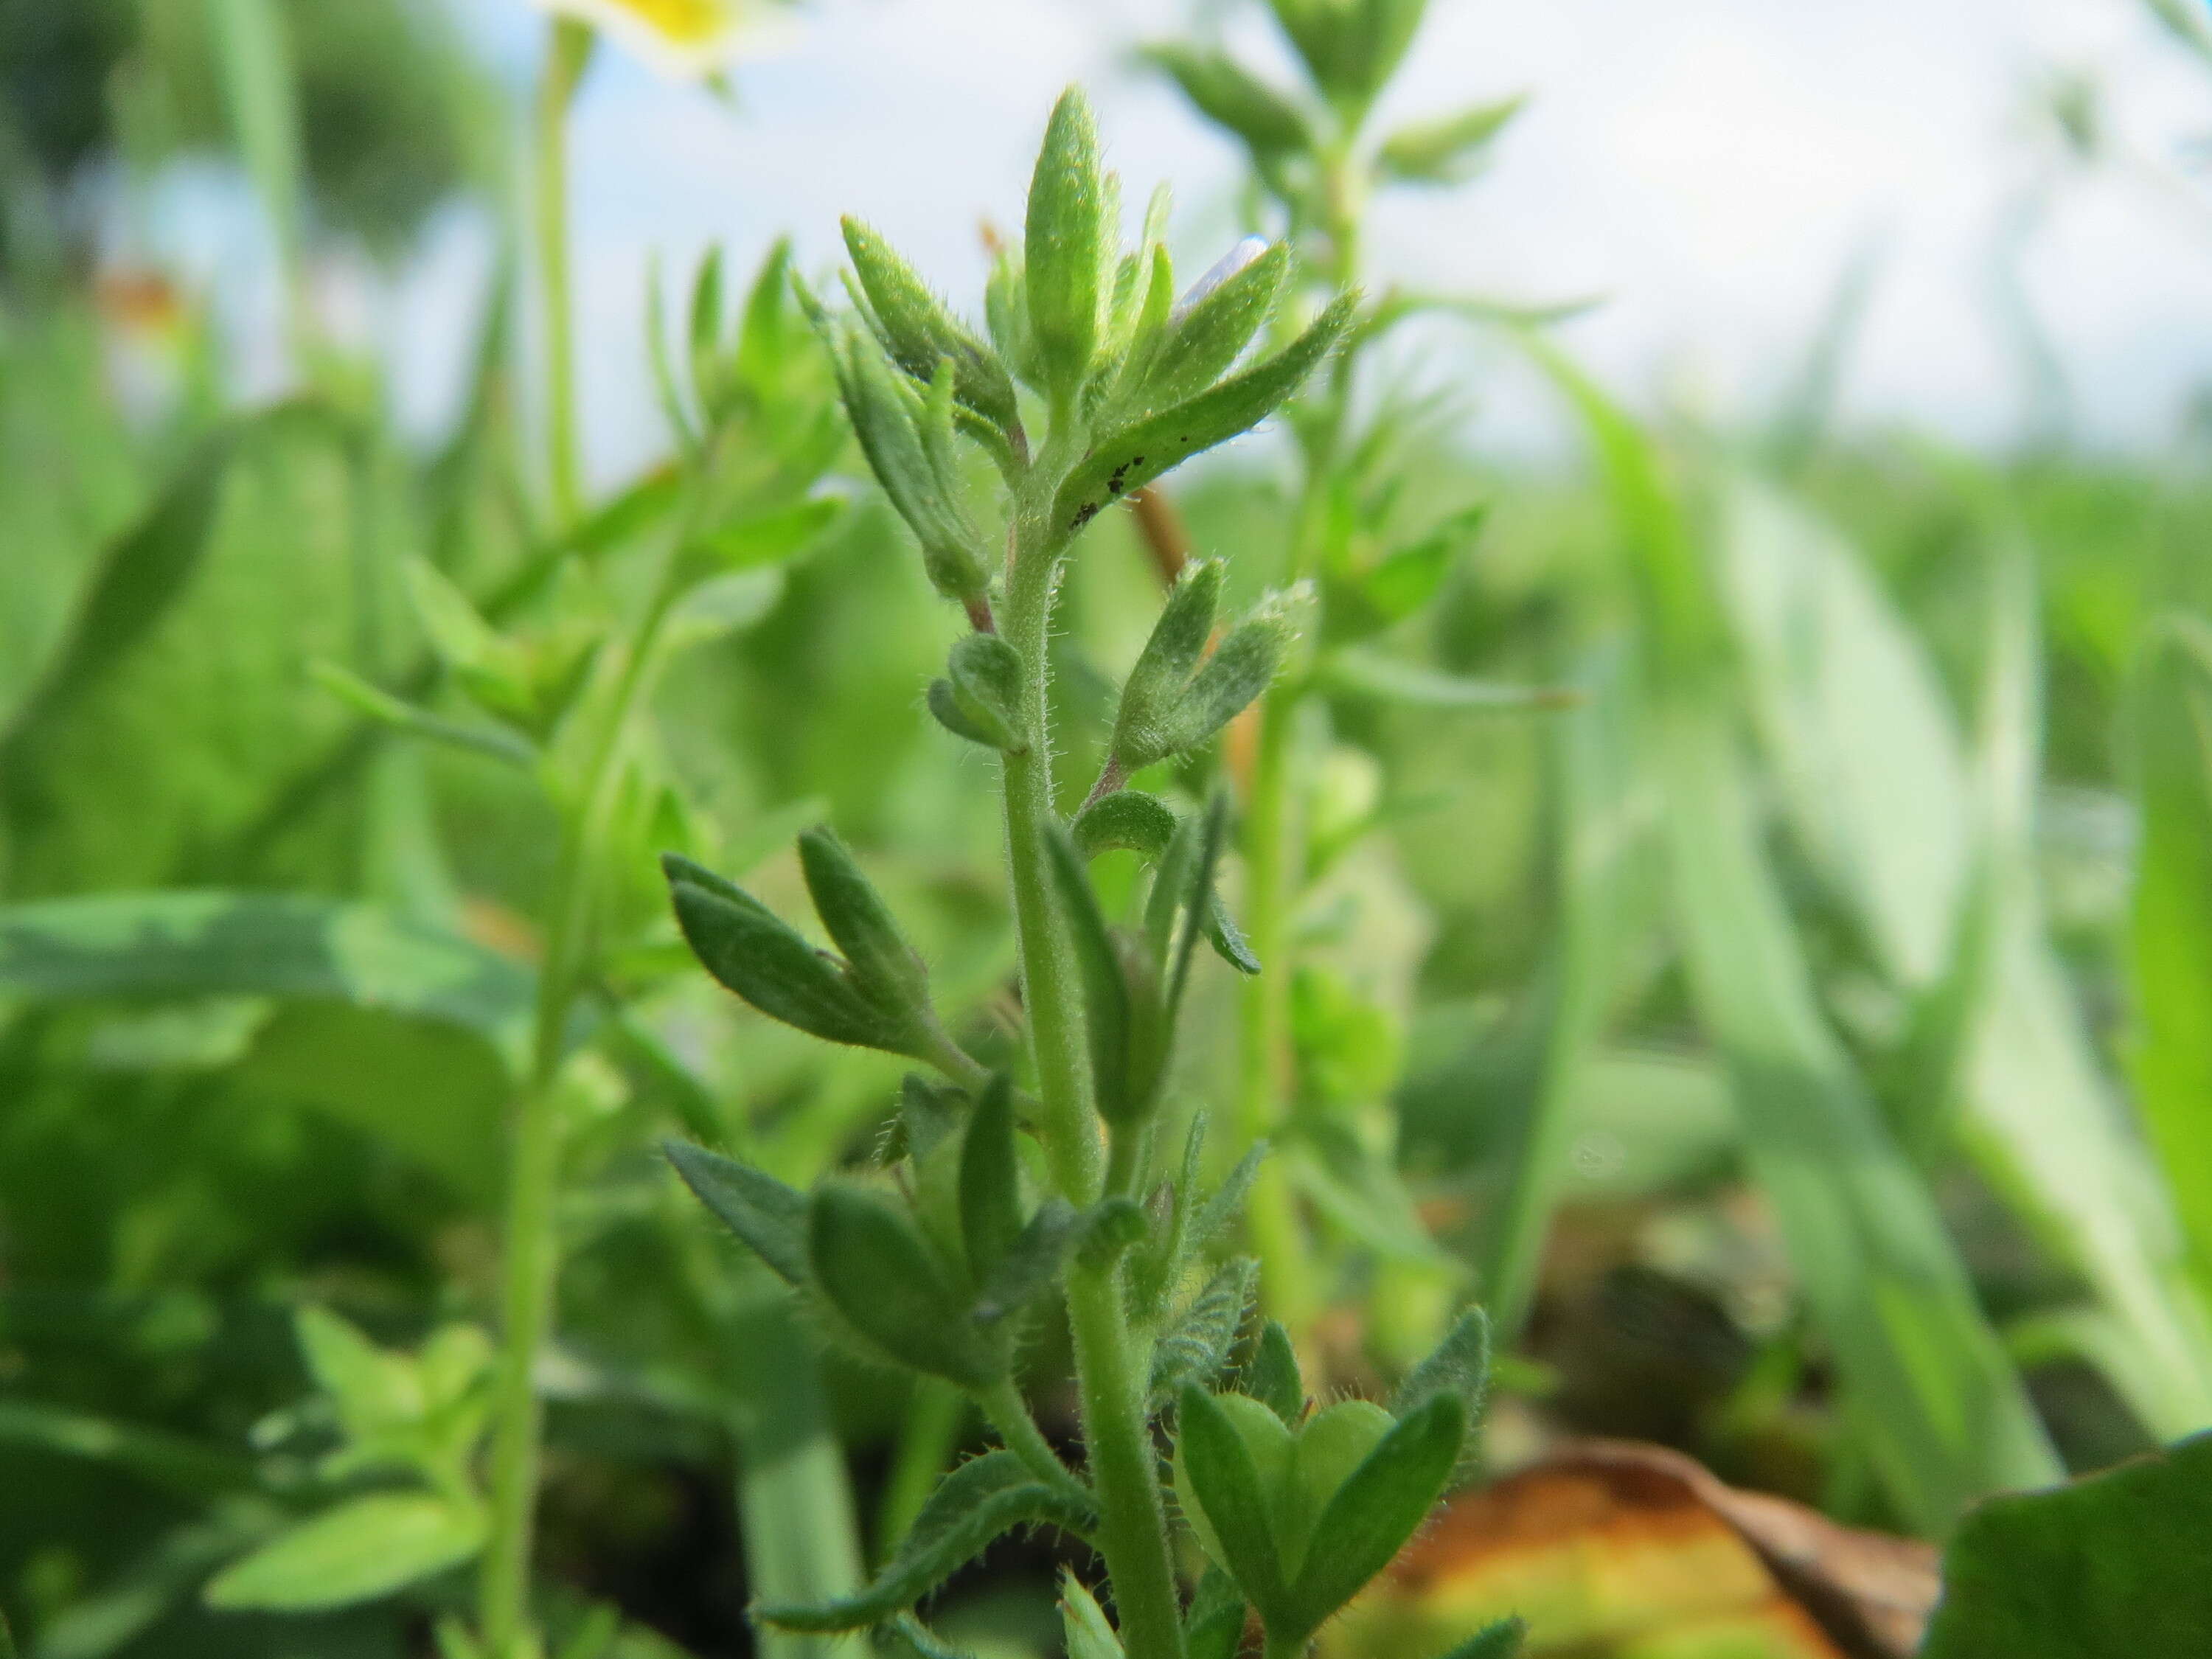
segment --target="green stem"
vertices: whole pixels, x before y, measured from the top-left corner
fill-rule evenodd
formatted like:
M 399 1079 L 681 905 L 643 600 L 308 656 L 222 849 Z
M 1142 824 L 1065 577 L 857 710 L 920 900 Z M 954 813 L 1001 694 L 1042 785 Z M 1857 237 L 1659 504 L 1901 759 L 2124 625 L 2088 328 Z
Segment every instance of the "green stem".
M 1180 1607 L 1155 1449 L 1147 1420 L 1146 1391 L 1134 1354 L 1118 1265 L 1097 1268 L 1079 1264 L 1070 1273 L 1067 1291 L 1069 1319 L 1079 1383 L 1085 1443 L 1101 1517 L 1096 1540 L 1107 1565 L 1127 1659 L 1180 1659 L 1183 1650 Z
M 854 1508 L 844 1455 L 824 1411 L 821 1377 L 808 1335 L 790 1291 L 757 1271 L 757 1283 L 729 1321 L 727 1352 L 736 1401 L 734 1431 L 739 1455 L 738 1500 L 748 1582 L 757 1599 L 770 1604 L 818 1604 L 849 1595 L 863 1582 Z M 756 1650 L 765 1659 L 825 1659 L 849 1650 L 843 1638 L 786 1632 L 763 1625 L 755 1632 Z
M 575 519 L 582 501 L 575 410 L 574 324 L 570 284 L 567 127 L 568 110 L 591 55 L 594 37 L 588 26 L 562 18 L 553 24 L 546 71 L 540 86 L 537 108 L 534 204 L 546 355 L 550 478 L 556 514 L 563 525 Z
M 1057 545 L 1048 543 L 1034 514 L 1020 514 L 1002 629 L 1023 663 L 1022 753 L 1006 755 L 1003 770 L 1008 848 L 1027 1011 L 1042 1105 L 1040 1125 L 1048 1164 L 1060 1194 L 1080 1206 L 1097 1200 L 1103 1182 L 1101 1136 L 1091 1103 L 1080 996 L 1073 955 L 1054 899 L 1045 839 L 1057 820 L 1051 794 L 1047 647 Z M 1106 1564 L 1127 1659 L 1182 1659 L 1180 1607 L 1153 1444 L 1118 1267 L 1078 1265 L 1070 1273 L 1067 1297 L 1086 1447 L 1100 1520 L 1096 1540 Z
M 1092 1496 L 1067 1468 L 1038 1428 L 1013 1380 L 1006 1378 L 974 1395 L 979 1408 L 1008 1447 L 1043 1484 L 1088 1504 Z
M 1234 1098 L 1239 1146 L 1248 1148 L 1276 1133 L 1293 1087 L 1290 1030 L 1289 915 L 1294 902 L 1290 872 L 1287 758 L 1297 689 L 1285 684 L 1269 691 L 1257 711 L 1256 752 L 1243 825 L 1249 939 L 1263 971 L 1241 984 L 1239 1015 L 1243 1054 Z M 1246 1205 L 1248 1237 L 1261 1266 L 1262 1294 L 1269 1311 L 1297 1338 L 1303 1338 L 1316 1312 L 1310 1255 L 1286 1170 L 1279 1158 L 1261 1164 Z
M 1293 975 L 1291 921 L 1297 899 L 1299 854 L 1290 802 L 1289 774 L 1294 723 L 1306 689 L 1297 676 L 1287 676 L 1267 691 L 1255 709 L 1255 758 L 1240 838 L 1247 874 L 1246 920 L 1249 941 L 1264 970 L 1240 986 L 1241 1060 L 1234 1105 L 1240 1147 L 1248 1148 L 1279 1132 L 1297 1086 L 1290 1018 L 1290 988 Z M 1273 1158 L 1257 1173 L 1246 1207 L 1248 1238 L 1261 1266 L 1261 1294 L 1269 1310 L 1302 1345 L 1320 1308 L 1315 1268 L 1285 1164 Z M 1312 565 L 1327 483 L 1349 417 L 1352 363 L 1348 351 L 1334 358 L 1305 454 L 1305 478 L 1285 561 L 1284 583 L 1301 580 Z M 1354 126 L 1325 161 L 1317 216 L 1331 244 L 1329 286 L 1341 293 L 1358 280 L 1363 191 L 1353 159 L 1358 133 Z
M 879 1498 L 875 1522 L 875 1558 L 878 1564 L 891 1559 L 953 1458 L 969 1402 L 966 1394 L 951 1383 L 933 1376 L 917 1376 L 902 1431 Z
M 502 1235 L 501 1353 L 492 1404 L 491 1523 L 479 1583 L 479 1618 L 489 1659 L 508 1659 L 527 1621 L 529 1568 L 538 1475 L 542 1412 L 534 1385 L 534 1365 L 551 1327 L 558 1268 L 556 1206 L 561 1149 L 560 1078 L 568 1016 L 587 977 L 604 849 L 620 788 L 623 738 L 643 694 L 659 640 L 676 595 L 674 551 L 635 633 L 578 776 L 577 808 L 564 824 L 538 983 L 530 1073 L 518 1107 Z
M 1079 986 L 1073 949 L 1054 901 L 1045 837 L 1057 820 L 1052 797 L 1046 656 L 1054 570 L 1050 551 L 1035 548 L 1017 559 L 1011 578 L 1001 632 L 1024 662 L 1023 751 L 1006 755 L 1002 772 L 1007 844 L 1022 973 L 1041 1099 L 1041 1137 L 1054 1184 L 1071 1202 L 1082 1206 L 1098 1197 L 1103 1173 L 1102 1145 L 1090 1094 Z

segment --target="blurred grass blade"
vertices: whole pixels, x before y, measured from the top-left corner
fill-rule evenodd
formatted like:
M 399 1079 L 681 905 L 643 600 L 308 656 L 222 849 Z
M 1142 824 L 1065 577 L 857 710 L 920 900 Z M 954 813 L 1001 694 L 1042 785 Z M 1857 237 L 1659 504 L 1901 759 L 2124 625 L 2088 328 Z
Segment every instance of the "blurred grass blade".
M 1749 1164 L 1771 1206 L 1809 1304 L 1835 1353 L 1847 1407 L 1892 1498 L 1912 1526 L 1941 1534 L 1982 1493 L 2057 1479 L 2061 1469 L 1921 1181 L 1892 1139 L 1842 1046 L 1826 1025 L 1753 817 L 1729 711 L 1720 617 L 1672 485 L 1650 440 L 1561 354 L 1534 340 L 1530 348 L 1576 404 L 1595 439 L 1643 609 L 1650 650 L 1648 689 L 1678 920 L 1698 1012 L 1726 1062 L 1745 1127 Z
M 224 94 L 241 159 L 270 218 L 294 305 L 301 301 L 303 173 L 300 117 L 290 50 L 283 17 L 274 0 L 206 0 Z M 305 321 L 295 316 L 295 329 Z
M 1633 817 L 1632 725 L 1626 662 L 1616 650 L 1595 658 L 1577 679 L 1587 703 L 1561 720 L 1553 746 L 1562 822 L 1558 881 L 1561 898 L 1556 939 L 1538 989 L 1540 1056 L 1528 1081 L 1523 1121 L 1516 1128 L 1506 1193 L 1484 1262 L 1481 1291 L 1502 1345 L 1510 1346 L 1529 1310 L 1552 1214 L 1570 1171 L 1570 1157 L 1579 1127 L 1574 1110 L 1586 1061 L 1602 1031 L 1623 927 L 1625 863 L 1637 837 Z
M 0 992 L 44 998 L 158 998 L 253 995 L 326 1001 L 418 1016 L 476 1031 L 512 1054 L 520 1054 L 532 1008 L 533 976 L 526 968 L 463 939 L 363 905 L 291 894 L 161 890 L 44 900 L 0 907 Z
M 2212 659 L 2191 651 L 2185 630 L 2195 619 L 2171 620 L 2147 652 L 2132 692 L 2133 770 L 2142 832 L 2129 947 L 2135 1011 L 2134 1073 L 2144 1120 L 2179 1201 L 2193 1272 L 2203 1294 L 2212 1295 Z
M 2033 569 L 2004 527 L 1995 558 L 1978 752 L 1972 770 L 1932 663 L 1848 543 L 1783 493 L 1741 476 L 1729 484 L 1715 553 L 1716 581 L 1739 647 L 1752 714 L 1794 837 L 1861 925 L 1882 973 L 1931 1018 L 1903 1056 L 1920 1074 L 1955 1075 L 1965 1146 L 2051 1248 L 2089 1278 L 2155 1370 L 2128 1380 L 2127 1395 L 2162 1403 L 2146 1426 L 2166 1438 L 2212 1423 L 2212 1353 L 2193 1295 L 2176 1279 L 2176 1243 L 2166 1201 L 2110 1093 L 2070 987 L 2047 941 L 2032 833 L 2039 757 L 2041 673 Z M 1926 1147 L 1941 1123 L 1903 1123 L 1899 1132 Z M 1947 1103 L 1925 1095 L 1905 1103 L 1925 1114 Z
M 114 1421 L 36 1401 L 13 1399 L 0 1401 L 0 1444 L 85 1459 L 124 1470 L 196 1503 L 215 1495 L 251 1488 L 258 1483 L 252 1462 L 230 1450 L 161 1429 Z

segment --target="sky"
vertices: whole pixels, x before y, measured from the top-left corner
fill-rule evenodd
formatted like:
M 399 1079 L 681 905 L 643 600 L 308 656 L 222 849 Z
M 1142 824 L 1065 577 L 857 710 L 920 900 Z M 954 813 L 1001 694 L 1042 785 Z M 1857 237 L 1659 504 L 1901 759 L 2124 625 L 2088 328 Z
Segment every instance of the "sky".
M 2018 344 L 2022 304 L 2059 365 L 2067 430 L 2086 443 L 2138 448 L 2171 443 L 2195 390 L 2212 382 L 2212 180 L 2179 177 L 2192 137 L 2212 131 L 2212 76 L 2161 37 L 2137 0 L 1437 0 L 1382 118 L 1385 125 L 1525 90 L 1532 98 L 1485 177 L 1456 190 L 1403 193 L 1378 210 L 1370 251 L 1376 279 L 1521 301 L 1602 296 L 1561 338 L 1636 403 L 1673 402 L 1722 421 L 1753 422 L 1778 405 L 1854 260 L 1867 261 L 1874 283 L 1842 391 L 1846 421 L 1909 425 L 1981 445 L 2014 441 L 2053 416 Z M 867 217 L 953 296 L 980 291 L 980 222 L 1018 222 L 1027 165 L 1052 99 L 1071 80 L 1087 85 L 1133 204 L 1163 179 L 1176 187 L 1177 264 L 1198 269 L 1230 240 L 1237 152 L 1129 64 L 1129 47 L 1207 20 L 1260 67 L 1288 80 L 1291 61 L 1256 0 L 814 0 L 773 55 L 738 66 L 736 109 L 609 52 L 593 69 L 574 118 L 574 232 L 586 447 L 593 474 L 612 479 L 649 458 L 661 441 L 641 346 L 647 262 L 684 273 L 712 242 L 744 266 L 788 233 L 809 269 L 833 264 L 841 211 Z M 449 405 L 489 249 L 483 223 L 454 217 L 434 233 L 381 315 L 405 410 L 426 424 Z M 1422 369 L 1463 393 L 1477 441 L 1510 449 L 1557 440 L 1543 398 L 1492 343 L 1455 337 L 1425 341 Z M 2091 77 L 2127 160 L 2093 172 L 2061 165 L 2036 90 L 2058 72 Z M 519 92 L 532 75 L 544 25 L 527 0 L 451 0 L 470 35 Z

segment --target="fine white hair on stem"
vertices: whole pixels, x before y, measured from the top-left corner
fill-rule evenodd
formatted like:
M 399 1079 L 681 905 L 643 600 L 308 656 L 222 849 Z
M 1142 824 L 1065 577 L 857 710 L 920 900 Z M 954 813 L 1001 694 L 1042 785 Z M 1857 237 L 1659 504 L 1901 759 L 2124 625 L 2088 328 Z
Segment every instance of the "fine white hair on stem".
M 1217 287 L 1245 269 L 1267 252 L 1271 245 L 1266 238 L 1250 234 L 1243 239 L 1194 283 L 1176 304 L 1170 315 L 1170 323 L 1178 322 Z

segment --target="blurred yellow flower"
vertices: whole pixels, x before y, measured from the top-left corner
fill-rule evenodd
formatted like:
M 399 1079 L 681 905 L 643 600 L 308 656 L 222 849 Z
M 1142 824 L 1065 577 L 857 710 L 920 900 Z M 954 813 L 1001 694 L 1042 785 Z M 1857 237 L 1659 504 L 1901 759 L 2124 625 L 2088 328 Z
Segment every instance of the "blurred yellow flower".
M 591 25 L 647 62 L 659 72 L 675 78 L 704 79 L 723 68 L 743 50 L 757 50 L 780 34 L 763 0 L 537 0 L 539 8 Z

